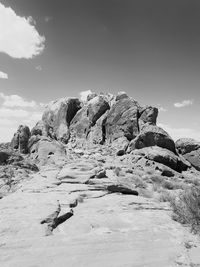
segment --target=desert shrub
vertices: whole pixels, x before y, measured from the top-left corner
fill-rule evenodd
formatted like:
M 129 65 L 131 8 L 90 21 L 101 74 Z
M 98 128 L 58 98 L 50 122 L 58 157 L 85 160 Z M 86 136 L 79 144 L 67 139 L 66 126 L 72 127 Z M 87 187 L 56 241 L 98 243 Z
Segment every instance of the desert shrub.
M 191 227 L 192 231 L 196 233 L 200 233 L 200 187 L 195 187 L 193 186 L 181 192 L 177 198 L 172 198 L 170 201 L 173 211 L 173 219 L 183 224 L 189 225 Z
M 173 182 L 166 180 L 162 182 L 162 187 L 169 190 L 173 190 L 175 188 L 175 184 Z
M 137 188 L 141 188 L 146 189 L 147 187 L 147 186 L 146 182 L 141 179 L 140 177 L 136 177 L 134 180 L 135 187 Z
M 167 190 L 164 190 L 160 192 L 159 198 L 158 198 L 160 202 L 171 202 L 171 200 L 173 197 L 171 193 Z
M 164 178 L 159 175 L 152 175 L 150 178 L 153 183 L 161 184 L 163 180 L 163 179 Z
M 151 190 L 140 188 L 139 187 L 138 193 L 139 191 L 139 196 L 141 196 L 145 198 L 153 198 L 154 194 Z

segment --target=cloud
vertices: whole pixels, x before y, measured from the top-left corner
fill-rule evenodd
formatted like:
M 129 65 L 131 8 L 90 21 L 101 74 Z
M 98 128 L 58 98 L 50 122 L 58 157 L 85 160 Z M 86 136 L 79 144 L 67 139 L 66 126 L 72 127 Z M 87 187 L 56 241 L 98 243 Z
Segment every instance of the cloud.
M 21 96 L 15 95 L 6 95 L 2 93 L 0 93 L 0 98 L 2 98 L 4 100 L 3 105 L 5 107 L 29 107 L 33 108 L 37 106 L 36 102 L 34 101 L 27 101 L 23 98 Z
M 6 95 L 2 93 L 0 93 L 0 98 L 4 99 L 3 100 L 3 101 L 0 105 L 0 142 L 9 142 L 12 138 L 14 133 L 17 129 L 20 124 L 25 124 L 32 128 L 38 121 L 42 119 L 42 115 L 44 108 L 46 105 L 43 103 L 37 103 L 33 100 L 29 101 L 25 100 L 23 97 L 16 95 Z
M 41 71 L 42 69 L 43 68 L 39 65 L 35 67 L 36 70 Z
M 86 101 L 87 100 L 87 96 L 90 94 L 92 94 L 92 91 L 91 90 L 88 90 L 80 92 L 80 100 L 82 101 Z
M 1 71 L 0 72 L 0 79 L 8 79 L 8 74 Z
M 174 103 L 174 105 L 176 108 L 180 108 L 192 105 L 193 104 L 193 100 L 184 100 L 181 102 Z
M 197 140 L 200 141 L 200 131 L 190 128 L 174 128 L 169 125 L 164 124 L 160 123 L 157 125 L 162 128 L 167 132 L 168 132 L 171 137 L 175 140 L 178 140 L 180 138 L 192 138 Z
M 27 18 L 18 16 L 13 9 L 9 7 L 5 7 L 1 2 L 0 4 L 0 52 L 5 53 L 14 58 L 22 58 L 29 59 L 35 56 L 40 54 L 44 49 L 45 37 L 39 34 L 35 27 L 36 23 L 31 16 Z
M 22 109 L 17 109 L 3 108 L 4 107 L 0 108 L 0 117 L 3 118 L 7 118 L 11 117 L 16 118 L 22 118 L 28 116 L 29 114 L 28 112 Z

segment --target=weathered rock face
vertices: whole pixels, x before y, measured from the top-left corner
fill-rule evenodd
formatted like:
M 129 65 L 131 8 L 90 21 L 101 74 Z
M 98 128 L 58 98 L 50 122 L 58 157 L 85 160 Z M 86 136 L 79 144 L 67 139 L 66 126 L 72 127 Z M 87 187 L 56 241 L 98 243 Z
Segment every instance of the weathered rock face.
M 175 153 L 175 144 L 171 137 L 161 128 L 155 125 L 152 125 L 146 124 L 142 127 L 141 131 L 134 140 L 131 141 L 129 145 L 128 152 L 129 152 L 135 149 L 140 149 L 146 147 L 153 146 L 157 146 L 168 149 L 169 150 Z
M 178 151 L 178 153 L 183 155 L 191 152 L 200 148 L 200 142 L 197 141 L 193 139 L 189 138 L 182 138 L 178 140 L 175 143 L 176 148 Z
M 108 114 L 107 119 L 105 124 L 106 132 L 106 138 L 108 143 L 112 143 L 115 140 L 122 137 L 126 137 L 129 141 L 136 137 L 139 132 L 138 123 L 139 105 L 136 101 L 132 100 L 129 98 L 123 98 L 116 101 L 116 102 L 112 107 L 109 113 Z
M 172 152 L 164 148 L 162 148 L 157 146 L 154 146 L 150 147 L 146 147 L 141 149 L 137 149 L 131 152 L 132 157 L 136 156 L 140 156 L 153 161 L 164 164 L 172 169 L 177 171 L 180 172 L 184 170 L 187 170 L 190 166 L 189 162 L 186 161 L 177 156 Z
M 87 142 L 87 138 L 89 133 L 91 129 L 106 111 L 110 108 L 108 103 L 106 99 L 102 96 L 97 96 L 93 98 L 82 107 L 77 113 L 71 122 L 70 127 L 70 140 L 71 142 L 75 142 L 79 145 L 84 144 Z M 101 124 L 101 122 L 98 123 Z
M 199 172 L 200 170 L 200 142 L 197 141 L 193 139 L 187 138 L 182 138 L 178 140 L 177 140 L 175 144 L 177 149 L 178 153 L 182 154 L 185 159 L 191 163 L 193 167 L 195 167 Z
M 28 153 L 28 141 L 30 137 L 30 131 L 29 127 L 24 125 L 20 125 L 11 142 L 11 147 L 15 149 L 19 149 L 20 152 L 24 154 Z
M 36 159 L 42 164 L 46 163 L 49 156 L 53 155 L 57 157 L 57 158 L 62 157 L 66 155 L 65 148 L 61 143 L 55 140 L 51 140 L 51 139 L 46 137 L 42 137 L 40 140 L 32 145 L 31 150 L 32 155 L 36 155 L 33 157 Z
M 148 106 L 143 108 L 140 110 L 139 125 L 140 130 L 145 123 L 146 125 L 146 123 L 155 125 L 157 120 L 158 113 L 158 109 L 154 107 L 150 106 Z
M 68 140 L 69 138 L 69 126 L 71 121 L 74 117 L 77 112 L 81 107 L 81 102 L 76 98 L 63 98 L 58 100 L 51 102 L 50 103 L 47 107 L 42 117 L 46 130 L 47 134 L 49 137 L 63 141 L 65 144 Z
M 45 125 L 43 121 L 41 121 L 37 122 L 37 124 L 32 128 L 31 132 L 31 136 L 36 135 L 47 136 L 47 133 Z

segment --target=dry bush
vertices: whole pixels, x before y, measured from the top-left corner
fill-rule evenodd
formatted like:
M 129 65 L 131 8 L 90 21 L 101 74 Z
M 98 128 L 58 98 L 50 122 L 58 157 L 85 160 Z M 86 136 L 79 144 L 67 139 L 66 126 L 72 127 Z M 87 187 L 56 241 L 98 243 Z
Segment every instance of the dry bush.
M 162 190 L 160 193 L 159 198 L 158 198 L 160 202 L 171 202 L 172 198 L 174 198 L 174 197 L 171 192 L 170 192 L 167 190 Z
M 135 177 L 134 179 L 134 183 L 136 188 L 141 188 L 146 189 L 147 187 L 147 185 L 145 181 L 139 177 Z
M 170 201 L 173 211 L 173 219 L 183 224 L 191 226 L 192 231 L 196 233 L 200 233 L 200 187 L 196 187 L 192 187 L 187 189 L 181 192 L 177 198 L 172 198 Z

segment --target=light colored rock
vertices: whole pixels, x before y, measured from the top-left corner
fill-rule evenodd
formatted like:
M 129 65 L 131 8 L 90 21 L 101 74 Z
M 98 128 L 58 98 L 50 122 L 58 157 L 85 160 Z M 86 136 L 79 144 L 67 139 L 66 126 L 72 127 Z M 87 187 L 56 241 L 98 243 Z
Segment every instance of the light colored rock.
M 79 100 L 76 98 L 63 98 L 58 100 L 50 102 L 43 113 L 42 120 L 44 122 L 45 126 L 47 132 L 49 137 L 58 139 L 64 142 L 65 143 L 68 141 L 69 137 L 69 126 L 71 121 L 74 117 L 79 109 L 81 108 L 81 104 Z

